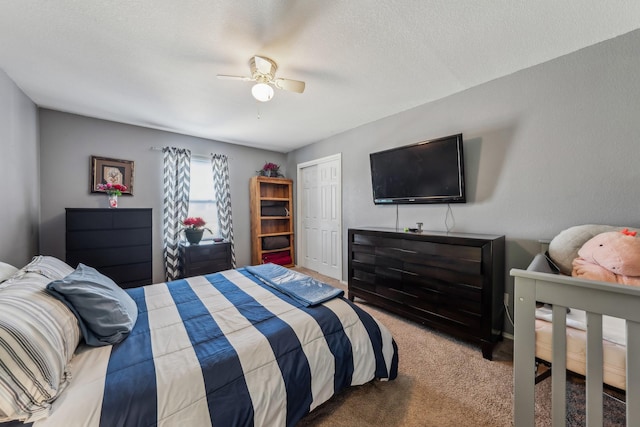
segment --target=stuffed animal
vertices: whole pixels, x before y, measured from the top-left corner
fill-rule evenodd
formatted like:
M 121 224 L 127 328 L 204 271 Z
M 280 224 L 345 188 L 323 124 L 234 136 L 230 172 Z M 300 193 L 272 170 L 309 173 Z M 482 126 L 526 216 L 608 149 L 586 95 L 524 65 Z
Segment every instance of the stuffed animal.
M 640 286 L 640 237 L 636 237 L 636 232 L 625 229 L 621 231 L 602 232 L 586 242 L 578 252 L 578 256 L 573 262 L 572 276 L 590 280 L 596 280 L 636 286 Z

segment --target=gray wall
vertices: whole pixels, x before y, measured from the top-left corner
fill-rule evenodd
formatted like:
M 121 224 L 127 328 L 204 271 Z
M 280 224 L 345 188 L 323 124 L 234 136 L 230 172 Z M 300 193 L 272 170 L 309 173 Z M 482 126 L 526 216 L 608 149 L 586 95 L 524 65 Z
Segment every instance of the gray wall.
M 395 227 L 396 206 L 375 206 L 372 201 L 368 153 L 459 132 L 464 134 L 468 203 L 451 205 L 455 221 L 454 231 L 503 234 L 507 237 L 506 270 L 526 267 L 539 247 L 537 239 L 548 239 L 569 226 L 590 222 L 640 227 L 640 90 L 640 56 L 636 53 L 640 42 L 640 30 L 491 82 L 446 98 L 363 126 L 288 154 L 288 170 L 295 170 L 296 164 L 340 152 L 343 160 L 343 193 L 344 259 L 343 278 L 346 278 L 347 259 L 346 232 L 349 227 L 368 226 Z M 413 226 L 420 220 L 428 230 L 445 230 L 446 205 L 401 206 L 399 210 L 400 227 Z M 507 292 L 512 296 L 513 280 L 507 275 Z M 505 327 L 511 333 L 511 324 Z
M 0 158 L 2 162 L 2 179 L 0 179 L 0 193 L 3 198 L 0 209 L 0 261 L 20 267 L 24 265 L 37 253 L 40 210 L 39 189 L 38 119 L 36 106 L 0 68 Z
M 142 207 L 153 207 L 154 246 L 153 259 L 153 282 L 164 281 L 164 274 L 162 251 L 162 203 L 163 199 L 162 182 L 163 156 L 161 151 L 152 151 L 151 147 L 175 146 L 191 149 L 192 154 L 208 155 L 213 152 L 230 156 L 230 174 L 236 257 L 238 266 L 248 265 L 250 260 L 249 179 L 267 161 L 283 165 L 286 159 L 285 154 L 234 145 L 172 133 L 74 115 L 42 108 L 40 112 L 40 147 L 42 159 L 41 170 L 41 252 L 65 259 L 65 207 L 107 207 L 106 195 L 90 193 L 90 155 L 134 161 L 134 196 L 123 196 L 119 198 L 119 207 L 125 208 Z

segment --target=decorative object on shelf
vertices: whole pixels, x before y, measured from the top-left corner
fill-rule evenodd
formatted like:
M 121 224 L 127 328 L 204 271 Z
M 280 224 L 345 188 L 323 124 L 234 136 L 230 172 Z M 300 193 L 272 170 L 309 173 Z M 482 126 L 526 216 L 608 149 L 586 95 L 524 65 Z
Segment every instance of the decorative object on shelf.
M 258 175 L 262 176 L 271 177 L 283 177 L 283 176 L 279 171 L 280 166 L 274 163 L 270 162 L 266 162 L 262 168 L 261 170 L 257 171 Z
M 205 229 L 211 233 L 210 229 L 205 227 L 206 223 L 201 217 L 189 217 L 182 221 L 184 227 L 185 236 L 187 240 L 190 244 L 198 244 L 202 238 Z
M 101 183 L 97 185 L 97 189 L 104 192 L 108 195 L 109 207 L 112 208 L 117 208 L 118 204 L 118 196 L 122 195 L 122 193 L 128 189 L 125 185 L 117 184 L 105 183 Z
M 101 193 L 106 191 L 98 186 L 107 184 L 116 185 L 120 185 L 125 188 L 121 190 L 119 195 L 133 195 L 133 177 L 134 163 L 133 161 L 91 156 L 91 166 L 90 189 L 91 193 Z

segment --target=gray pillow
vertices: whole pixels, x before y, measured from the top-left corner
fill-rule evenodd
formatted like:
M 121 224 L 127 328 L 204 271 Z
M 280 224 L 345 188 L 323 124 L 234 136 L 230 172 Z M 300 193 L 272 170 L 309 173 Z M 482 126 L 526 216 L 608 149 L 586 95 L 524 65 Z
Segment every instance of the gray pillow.
M 76 316 L 86 343 L 92 346 L 101 346 L 115 344 L 126 338 L 133 328 L 137 320 L 138 310 L 135 301 L 121 288 L 109 278 L 101 274 L 93 268 L 80 263 L 75 271 L 62 279 L 50 282 L 47 286 L 48 291 L 54 296 L 67 305 Z

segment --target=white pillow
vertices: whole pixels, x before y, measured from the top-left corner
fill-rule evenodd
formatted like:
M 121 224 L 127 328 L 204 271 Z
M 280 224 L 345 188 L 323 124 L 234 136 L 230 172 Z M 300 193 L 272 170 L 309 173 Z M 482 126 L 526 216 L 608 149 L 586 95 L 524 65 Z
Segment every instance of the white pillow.
M 15 274 L 18 270 L 19 269 L 9 264 L 2 262 L 0 262 L 0 283 L 1 283 L 9 278 Z
M 0 422 L 18 420 L 30 422 L 48 416 L 51 404 L 65 387 L 70 379 L 69 363 L 80 340 L 80 332 L 77 319 L 69 309 L 45 290 L 51 279 L 41 274 L 26 274 L 21 278 L 13 276 L 11 280 L 12 285 L 0 287 L 0 378 Z

